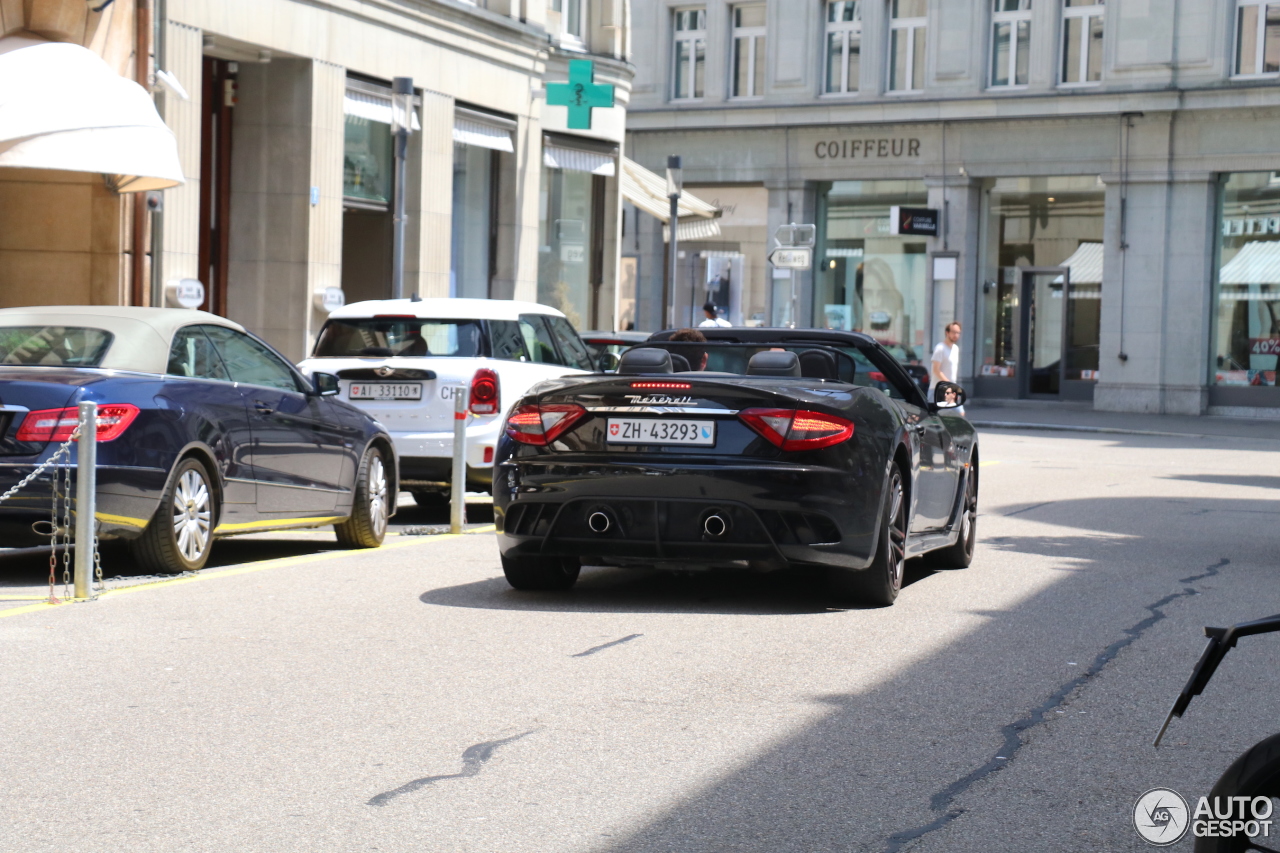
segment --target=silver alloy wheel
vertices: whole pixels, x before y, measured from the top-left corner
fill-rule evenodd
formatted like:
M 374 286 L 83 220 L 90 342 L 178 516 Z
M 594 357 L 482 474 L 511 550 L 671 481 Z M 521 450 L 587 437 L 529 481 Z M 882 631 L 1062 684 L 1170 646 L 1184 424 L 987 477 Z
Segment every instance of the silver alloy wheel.
M 205 480 L 196 469 L 188 469 L 182 473 L 175 487 L 173 503 L 173 528 L 178 549 L 185 560 L 192 563 L 198 562 L 208 547 L 210 541 L 212 512 L 210 490 Z
M 381 453 L 371 453 L 367 472 L 368 478 L 367 487 L 369 503 L 369 515 L 370 525 L 375 534 L 380 538 L 384 535 L 388 521 L 387 500 L 388 483 Z
M 905 573 L 905 559 L 906 527 L 903 490 L 900 480 L 895 479 L 892 483 L 891 503 L 889 520 L 890 548 L 889 558 L 891 562 L 890 573 L 890 582 L 892 589 L 897 590 L 901 588 Z

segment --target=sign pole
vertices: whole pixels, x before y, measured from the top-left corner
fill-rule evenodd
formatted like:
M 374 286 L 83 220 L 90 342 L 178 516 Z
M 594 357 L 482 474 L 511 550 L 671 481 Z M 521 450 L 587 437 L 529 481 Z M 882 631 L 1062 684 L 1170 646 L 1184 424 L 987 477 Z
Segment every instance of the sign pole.
M 77 600 L 91 599 L 94 568 L 96 505 L 96 480 L 97 404 L 93 402 L 84 402 L 79 404 L 80 431 L 77 443 L 74 570 L 74 595 Z
M 469 390 L 464 386 L 458 388 L 454 398 L 455 406 L 452 470 L 451 477 L 450 521 L 451 534 L 462 534 L 466 523 L 465 504 L 466 468 L 466 431 L 468 416 L 468 404 Z

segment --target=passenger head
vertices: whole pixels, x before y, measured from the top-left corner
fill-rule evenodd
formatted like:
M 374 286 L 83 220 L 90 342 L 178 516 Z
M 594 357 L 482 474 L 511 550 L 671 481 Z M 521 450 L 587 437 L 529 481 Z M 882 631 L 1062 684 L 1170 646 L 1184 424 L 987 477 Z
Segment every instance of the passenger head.
M 682 346 L 676 351 L 685 356 L 694 370 L 705 370 L 708 358 L 708 352 L 703 348 Z M 706 343 L 706 336 L 696 328 L 684 328 L 675 332 L 668 340 L 677 343 Z

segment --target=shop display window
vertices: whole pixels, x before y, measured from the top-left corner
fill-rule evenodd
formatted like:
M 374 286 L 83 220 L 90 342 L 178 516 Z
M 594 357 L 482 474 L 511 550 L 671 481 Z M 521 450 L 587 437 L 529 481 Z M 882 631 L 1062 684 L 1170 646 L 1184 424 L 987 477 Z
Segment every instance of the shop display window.
M 603 179 L 588 172 L 544 166 L 540 200 L 539 241 L 538 302 L 561 310 L 576 328 L 587 329 L 596 318 L 590 317 L 591 297 L 591 260 L 595 230 L 604 226 L 595 220 L 601 207 L 595 203 L 595 194 L 603 191 Z
M 921 362 L 926 333 L 927 237 L 890 235 L 890 206 L 927 207 L 927 191 L 923 182 L 919 180 L 836 181 L 819 192 L 819 227 L 813 326 L 822 328 L 864 331 L 889 347 L 905 362 Z M 780 305 L 775 295 L 775 312 Z
M 1213 354 L 1211 368 L 1212 383 L 1223 386 L 1276 386 L 1280 377 L 1276 368 L 1280 350 L 1280 172 L 1255 172 L 1226 175 L 1221 191 L 1217 280 L 1214 289 Z

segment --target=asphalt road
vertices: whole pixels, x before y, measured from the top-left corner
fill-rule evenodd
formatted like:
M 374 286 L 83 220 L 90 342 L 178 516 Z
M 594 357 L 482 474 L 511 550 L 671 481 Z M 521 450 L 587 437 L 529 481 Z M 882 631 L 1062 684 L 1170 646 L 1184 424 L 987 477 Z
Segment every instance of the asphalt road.
M 1115 851 L 1148 849 L 1130 826 L 1132 803 L 1148 788 L 1168 785 L 1189 798 L 1204 794 L 1237 753 L 1280 728 L 1280 636 L 1246 639 L 1157 752 L 1150 741 L 1203 647 L 1202 627 L 1280 613 L 1280 443 L 1249 439 L 984 432 L 979 554 L 970 570 L 931 573 L 915 567 L 896 607 L 878 610 L 835 607 L 816 578 L 801 574 L 676 576 L 590 568 L 570 594 L 516 593 L 503 581 L 491 535 L 395 537 L 379 552 L 334 552 L 330 534 L 263 536 L 218 544 L 219 565 L 178 583 L 139 587 L 86 604 L 0 610 L 0 850 L 9 851 L 736 851 Z M 0 558 L 0 595 L 40 585 L 40 557 Z M 440 522 L 413 509 L 401 524 Z

